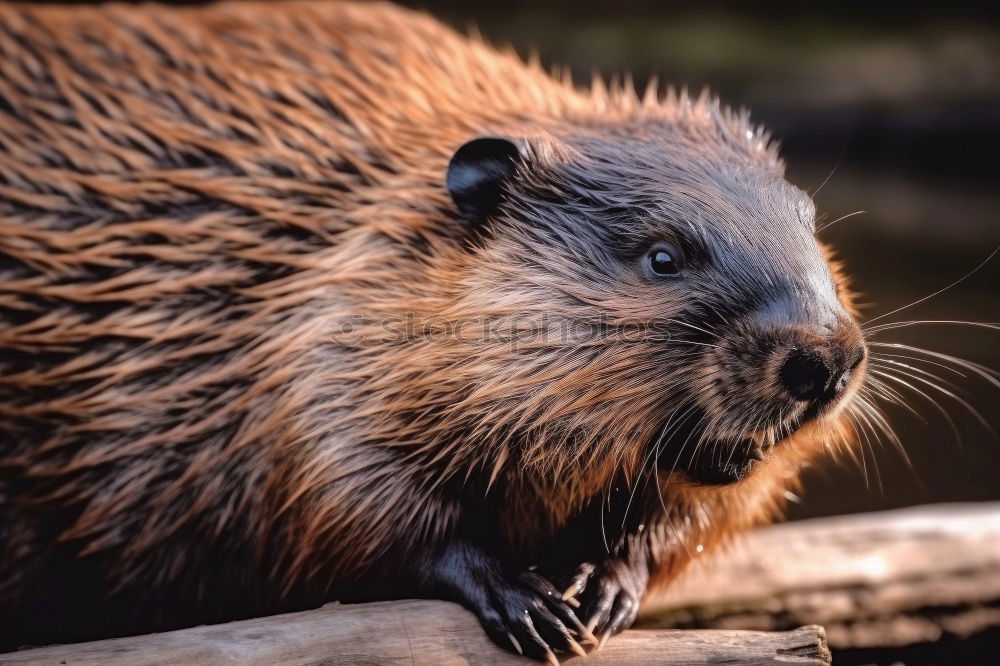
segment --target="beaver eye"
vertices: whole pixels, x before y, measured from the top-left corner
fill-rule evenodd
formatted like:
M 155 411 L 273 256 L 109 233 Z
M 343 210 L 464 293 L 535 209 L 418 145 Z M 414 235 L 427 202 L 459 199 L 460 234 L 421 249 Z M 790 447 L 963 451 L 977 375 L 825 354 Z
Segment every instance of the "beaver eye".
M 669 246 L 657 246 L 650 251 L 647 255 L 647 261 L 650 269 L 654 275 L 662 277 L 668 277 L 678 275 L 683 267 L 683 258 L 680 252 L 676 248 Z

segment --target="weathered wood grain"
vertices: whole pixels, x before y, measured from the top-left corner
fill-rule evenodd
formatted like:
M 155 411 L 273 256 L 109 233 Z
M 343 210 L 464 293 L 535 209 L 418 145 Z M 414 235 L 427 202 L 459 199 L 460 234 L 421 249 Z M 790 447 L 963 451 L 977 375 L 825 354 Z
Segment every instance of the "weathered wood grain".
M 944 636 L 963 638 L 1000 625 L 1000 503 L 925 506 L 885 512 L 788 523 L 759 530 L 718 557 L 694 563 L 688 573 L 663 595 L 647 603 L 643 626 L 701 627 L 779 630 L 810 623 L 825 626 L 831 648 L 900 646 L 937 640 Z
M 401 601 L 353 605 L 329 604 L 317 610 L 141 636 L 79 644 L 47 647 L 0 655 L 0 664 L 55 664 L 73 666 L 196 664 L 203 666 L 240 664 L 333 665 L 398 664 L 431 664 L 441 666 L 464 664 L 526 664 L 530 661 L 503 652 L 489 641 L 472 615 L 455 604 L 435 601 Z M 576 662 L 591 664 L 679 665 L 737 663 L 752 666 L 770 664 L 822 665 L 831 663 L 821 627 L 812 626 L 785 632 L 652 630 L 632 630 L 612 640 L 600 651 Z

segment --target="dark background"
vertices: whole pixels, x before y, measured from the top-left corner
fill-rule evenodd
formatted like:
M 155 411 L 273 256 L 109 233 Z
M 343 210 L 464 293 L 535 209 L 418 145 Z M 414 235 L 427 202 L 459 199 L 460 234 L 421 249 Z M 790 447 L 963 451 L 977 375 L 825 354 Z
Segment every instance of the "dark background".
M 492 44 L 513 44 L 523 56 L 537 50 L 546 65 L 568 64 L 581 84 L 596 70 L 605 76 L 630 71 L 641 90 L 649 77 L 697 91 L 707 86 L 731 106 L 744 106 L 781 140 L 791 182 L 812 193 L 825 221 L 864 209 L 819 234 L 836 247 L 863 298 L 865 317 L 874 317 L 932 293 L 969 273 L 1000 244 L 998 168 L 1000 149 L 1000 22 L 971 3 L 901 4 L 851 8 L 839 3 L 756 3 L 708 2 L 685 4 L 636 0 L 565 2 L 423 0 L 403 3 L 424 9 L 464 31 L 475 25 Z M 824 464 L 809 475 L 801 504 L 792 508 L 793 518 L 947 501 L 1000 499 L 1000 440 L 953 399 L 903 377 L 934 397 L 955 423 L 957 436 L 942 413 L 911 391 L 906 394 L 918 416 L 888 404 L 885 409 L 912 462 L 912 469 L 884 436 L 867 453 L 865 466 Z M 940 295 L 878 322 L 938 319 L 1000 322 L 997 294 L 1000 255 L 976 273 Z M 882 332 L 875 340 L 916 345 L 1000 368 L 1000 332 L 963 326 L 925 325 Z M 915 365 L 953 382 L 993 428 L 1000 431 L 1000 390 L 981 380 L 918 361 Z

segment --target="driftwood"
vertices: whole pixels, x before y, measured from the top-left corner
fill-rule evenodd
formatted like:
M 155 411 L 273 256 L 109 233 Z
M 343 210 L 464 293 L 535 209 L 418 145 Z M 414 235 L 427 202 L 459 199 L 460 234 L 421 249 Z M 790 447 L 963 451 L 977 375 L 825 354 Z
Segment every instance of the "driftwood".
M 798 522 L 759 530 L 719 557 L 694 562 L 691 572 L 662 596 L 648 602 L 640 627 L 617 637 L 585 661 L 589 664 L 829 664 L 823 629 L 815 625 L 825 625 L 833 648 L 897 646 L 967 636 L 1000 626 L 1000 503 L 938 506 Z M 474 663 L 530 663 L 494 648 L 471 615 L 456 605 L 429 601 L 402 601 L 357 605 L 330 604 L 317 610 L 158 634 L 0 654 L 0 664 L 316 664 L 430 663 L 439 666 Z M 713 627 L 709 630 L 669 629 L 660 627 Z
M 937 641 L 945 637 L 961 639 L 1000 627 L 1000 502 L 932 506 L 790 523 L 759 530 L 714 559 L 694 563 L 690 571 L 662 596 L 647 603 L 641 626 L 701 627 L 776 630 L 807 624 L 823 625 L 832 649 L 892 647 Z
M 329 604 L 317 610 L 134 637 L 35 649 L 0 655 L 1 664 L 64 664 L 72 666 L 179 664 L 288 664 L 292 665 L 425 664 L 448 666 L 455 664 L 530 664 L 493 646 L 471 614 L 454 604 L 434 601 L 403 601 L 353 605 Z M 576 662 L 590 664 L 678 665 L 683 664 L 777 664 L 818 665 L 831 663 L 821 627 L 811 626 L 786 632 L 649 630 L 632 630 L 611 640 L 601 651 Z

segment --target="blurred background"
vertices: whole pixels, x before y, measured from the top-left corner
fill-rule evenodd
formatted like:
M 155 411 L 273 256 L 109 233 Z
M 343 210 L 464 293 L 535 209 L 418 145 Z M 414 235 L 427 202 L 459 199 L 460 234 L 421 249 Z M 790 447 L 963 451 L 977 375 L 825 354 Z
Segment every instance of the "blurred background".
M 588 83 L 594 71 L 606 76 L 630 71 L 640 91 L 650 77 L 695 91 L 707 86 L 731 106 L 745 107 L 781 141 L 790 181 L 814 195 L 823 224 L 850 214 L 819 235 L 836 248 L 860 292 L 866 318 L 876 317 L 936 292 L 972 272 L 1000 243 L 1000 172 L 1000 23 L 981 9 L 988 3 L 880 3 L 852 8 L 845 3 L 723 2 L 675 3 L 650 0 L 464 2 L 452 0 L 423 0 L 404 4 L 426 10 L 464 31 L 476 26 L 493 45 L 512 44 L 523 57 L 536 51 L 546 65 L 568 65 L 580 83 Z M 983 415 L 984 425 L 957 401 L 920 382 L 920 372 L 898 365 L 899 377 L 935 399 L 943 412 L 905 386 L 896 385 L 916 413 L 890 405 L 883 405 L 913 467 L 884 436 L 867 448 L 864 464 L 826 465 L 809 473 L 801 503 L 792 508 L 792 518 L 875 510 L 930 502 L 1000 499 L 1000 439 L 1000 390 L 964 371 L 963 375 L 925 361 L 895 358 L 956 385 L 953 390 Z M 958 284 L 935 297 L 877 321 L 941 320 L 1000 321 L 1000 255 Z M 873 340 L 902 343 L 954 355 L 1000 370 L 1000 331 L 956 325 L 920 325 L 883 331 Z M 879 348 L 880 352 L 917 356 L 912 350 Z

